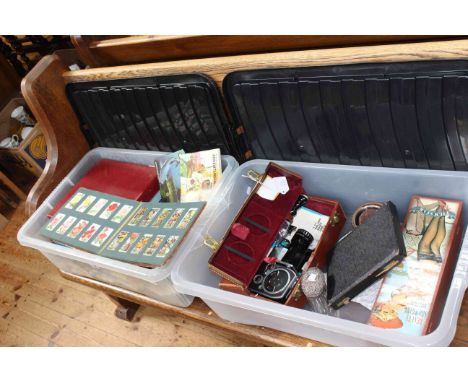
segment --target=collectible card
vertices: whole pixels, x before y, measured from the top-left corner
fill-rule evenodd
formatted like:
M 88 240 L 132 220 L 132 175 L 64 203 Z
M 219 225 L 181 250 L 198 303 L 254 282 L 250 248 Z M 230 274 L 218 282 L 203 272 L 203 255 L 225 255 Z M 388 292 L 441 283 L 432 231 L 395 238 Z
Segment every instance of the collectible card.
M 65 245 L 79 248 L 100 255 L 124 261 L 158 266 L 163 265 L 172 254 L 191 226 L 196 221 L 206 202 L 178 203 L 143 203 L 98 192 L 80 188 L 70 199 L 42 229 L 41 233 L 54 241 Z

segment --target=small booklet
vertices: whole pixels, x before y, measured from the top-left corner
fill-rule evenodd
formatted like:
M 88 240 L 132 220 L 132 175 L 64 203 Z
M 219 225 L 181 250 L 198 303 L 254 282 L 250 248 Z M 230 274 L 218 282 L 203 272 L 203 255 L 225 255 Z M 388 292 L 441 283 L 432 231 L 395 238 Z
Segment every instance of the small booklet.
M 205 205 L 205 202 L 175 203 L 140 202 L 95 191 L 84 188 L 80 188 L 52 218 L 41 230 L 41 234 L 61 244 L 82 249 L 98 255 L 133 263 L 152 268 L 164 265 L 174 252 L 198 217 Z
M 159 194 L 161 202 L 179 202 L 181 198 L 181 188 L 180 165 L 180 155 L 185 153 L 184 150 L 179 150 L 164 157 L 155 163 L 157 169 L 160 188 Z
M 194 153 L 179 154 L 180 164 L 181 202 L 206 201 L 209 199 L 211 191 L 219 181 L 222 175 L 221 154 L 220 149 L 214 149 L 212 150 L 202 151 Z

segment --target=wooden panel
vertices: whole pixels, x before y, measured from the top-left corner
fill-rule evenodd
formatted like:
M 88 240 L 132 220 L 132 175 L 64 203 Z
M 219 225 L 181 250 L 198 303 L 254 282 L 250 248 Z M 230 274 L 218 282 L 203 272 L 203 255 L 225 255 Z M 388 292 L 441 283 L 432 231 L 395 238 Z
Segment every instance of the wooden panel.
M 409 61 L 444 59 L 468 59 L 468 40 L 462 40 L 385 45 L 313 50 L 220 57 L 155 63 L 90 69 L 63 73 L 66 82 L 116 79 L 138 76 L 152 76 L 187 73 L 203 73 L 212 77 L 220 87 L 225 76 L 229 73 L 234 71 L 270 68 L 293 67 L 302 67 L 324 65 L 351 64 L 370 62 Z
M 215 326 L 239 335 L 246 335 L 250 339 L 261 342 L 263 345 L 274 346 L 326 346 L 326 344 L 267 328 L 238 324 L 222 320 L 218 317 L 199 299 L 195 299 L 193 304 L 188 308 L 182 308 L 169 305 L 150 298 L 140 294 L 84 277 L 78 276 L 63 272 L 61 272 L 62 276 L 67 279 L 85 285 L 95 288 L 111 295 L 131 301 L 141 305 L 148 306 L 193 319 Z
M 445 36 L 409 36 L 387 35 L 382 36 L 362 35 L 335 35 L 331 36 L 309 35 L 231 35 L 165 36 L 131 36 L 120 38 L 111 38 L 105 39 L 98 36 L 72 36 L 72 41 L 85 62 L 92 67 L 119 65 L 194 58 L 267 52 L 275 52 L 289 50 L 299 50 L 332 47 L 364 45 L 443 39 Z
M 22 81 L 22 93 L 30 109 L 41 127 L 45 137 L 48 149 L 46 166 L 42 174 L 28 195 L 26 210 L 27 215 L 31 215 L 58 183 L 83 156 L 89 150 L 89 146 L 80 129 L 79 122 L 67 98 L 62 73 L 68 70 L 57 55 L 51 55 L 43 58 L 28 74 Z
M 26 196 L 24 192 L 12 181 L 2 172 L 0 170 L 0 181 L 5 184 L 8 188 L 12 190 L 15 195 L 21 200 L 25 200 Z
M 258 341 L 246 334 L 237 333 L 163 309 L 148 307 L 139 310 L 133 322 L 122 321 L 113 315 L 114 305 L 103 293 L 95 289 L 64 279 L 50 262 L 37 251 L 20 246 L 16 239 L 17 231 L 24 221 L 23 206 L 19 206 L 11 221 L 0 235 L 0 346 L 193 346 L 254 346 L 263 345 L 263 341 Z M 208 309 L 201 301 L 198 302 L 207 315 Z
M 188 73 L 203 73 L 213 77 L 220 88 L 225 75 L 233 71 L 278 67 L 298 67 L 320 65 L 347 64 L 369 62 L 406 61 L 444 59 L 466 59 L 468 55 L 468 40 L 447 41 L 341 48 L 247 55 L 186 60 L 73 71 L 68 71 L 57 55 L 45 57 L 28 75 L 23 81 L 22 87 L 25 98 L 38 121 L 44 129 L 49 151 L 48 156 L 49 160 L 44 172 L 29 195 L 26 211 L 29 215 L 58 182 L 83 155 L 89 148 L 79 128 L 78 121 L 66 97 L 64 85 L 68 82 L 113 79 L 140 76 L 152 76 Z M 67 63 L 74 61 L 67 52 Z

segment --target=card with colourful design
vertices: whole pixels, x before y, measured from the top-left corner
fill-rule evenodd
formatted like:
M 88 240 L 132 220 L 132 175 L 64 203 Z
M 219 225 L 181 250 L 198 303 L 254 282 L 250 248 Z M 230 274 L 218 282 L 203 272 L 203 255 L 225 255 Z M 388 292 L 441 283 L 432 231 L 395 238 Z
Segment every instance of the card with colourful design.
M 142 227 L 147 227 L 160 210 L 160 208 L 152 208 L 144 218 L 141 222 L 140 225 Z
M 166 242 L 156 255 L 156 257 L 166 257 L 179 238 L 179 236 L 173 235 L 168 238 Z
M 101 226 L 98 224 L 94 223 L 92 224 L 91 224 L 89 228 L 87 228 L 79 239 L 81 241 L 87 243 L 92 237 L 98 230 Z
M 62 235 L 73 225 L 77 218 L 73 216 L 69 216 L 64 222 L 56 231 L 57 234 Z
M 155 220 L 152 224 L 151 227 L 155 228 L 159 228 L 163 222 L 167 219 L 172 212 L 173 209 L 171 208 L 164 208 L 160 214 Z
M 144 255 L 147 256 L 152 256 L 154 253 L 160 246 L 164 240 L 166 236 L 164 235 L 157 235 L 155 239 L 153 241 L 147 248 L 144 252 Z
M 120 252 L 127 252 L 129 249 L 139 237 L 139 233 L 133 232 L 132 232 L 128 238 L 122 246 L 119 251 Z
M 66 202 L 65 208 L 70 209 L 74 209 L 85 195 L 84 193 L 79 192 L 73 196 L 67 204 Z
M 79 212 L 85 212 L 89 206 L 93 203 L 96 198 L 96 197 L 92 195 L 88 195 L 83 201 L 77 208 L 76 211 Z
M 118 234 L 112 241 L 107 248 L 107 250 L 113 251 L 117 249 L 124 241 L 127 236 L 128 236 L 129 232 L 127 231 L 120 231 Z
M 185 209 L 183 208 L 177 208 L 171 216 L 167 221 L 164 226 L 164 228 L 169 229 L 174 227 L 176 223 L 182 215 L 184 213 Z
M 177 226 L 177 229 L 183 229 L 187 228 L 187 227 L 195 216 L 196 216 L 198 209 L 199 208 L 190 208 L 186 213 L 180 222 Z
M 54 216 L 41 228 L 41 234 L 55 242 L 87 251 L 105 257 L 149 267 L 163 266 L 170 257 L 174 254 L 183 238 L 200 214 L 206 202 L 176 203 L 140 202 L 119 197 L 83 188 L 80 188 Z M 73 216 L 69 214 L 72 210 L 64 206 L 74 205 Z
M 80 234 L 80 233 L 86 226 L 89 222 L 88 220 L 83 219 L 79 221 L 68 234 L 67 236 L 74 239 L 75 238 Z
M 89 210 L 87 213 L 92 216 L 96 216 L 108 201 L 108 200 L 104 198 L 100 198 Z
M 54 218 L 52 218 L 50 222 L 46 225 L 46 230 L 49 231 L 53 231 L 56 227 L 63 219 L 66 215 L 62 213 L 58 213 Z
M 112 228 L 108 227 L 104 227 L 97 235 L 93 241 L 92 241 L 91 245 L 98 247 L 101 247 L 106 240 L 107 240 L 114 230 Z
M 144 234 L 142 239 L 140 239 L 131 251 L 131 255 L 132 254 L 136 255 L 140 253 L 142 249 L 146 246 L 153 235 L 151 234 Z
M 127 205 L 123 205 L 118 211 L 111 219 L 112 222 L 117 223 L 121 223 L 128 215 L 133 209 L 133 206 L 129 205 L 125 204 Z
M 120 205 L 120 203 L 116 202 L 111 202 L 107 207 L 99 216 L 99 218 L 104 219 L 108 219 L 117 209 Z
M 133 226 L 137 225 L 139 222 L 143 217 L 147 210 L 147 208 L 143 207 L 141 207 L 130 220 L 128 224 L 128 225 Z

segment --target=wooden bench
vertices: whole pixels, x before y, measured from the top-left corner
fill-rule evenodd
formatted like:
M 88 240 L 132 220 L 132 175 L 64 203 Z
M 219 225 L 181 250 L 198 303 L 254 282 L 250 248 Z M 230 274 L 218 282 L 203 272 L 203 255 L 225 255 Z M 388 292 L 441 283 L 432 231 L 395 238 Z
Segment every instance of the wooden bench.
M 308 50 L 215 57 L 98 68 L 74 71 L 69 71 L 68 66 L 79 59 L 73 51 L 44 57 L 22 82 L 22 91 L 25 99 L 43 129 L 48 147 L 48 160 L 44 172 L 28 196 L 26 213 L 31 214 L 59 182 L 90 148 L 80 128 L 80 124 L 66 95 L 65 87 L 68 83 L 128 78 L 200 73 L 210 76 L 221 90 L 223 80 L 227 74 L 238 70 L 347 64 L 410 61 L 454 59 L 468 59 L 468 40 L 462 40 L 396 44 Z M 140 295 L 106 284 L 74 275 L 62 274 L 65 277 L 101 290 L 113 297 L 118 306 L 117 315 L 130 320 L 138 304 L 164 305 Z M 219 318 L 217 325 L 226 325 Z M 187 315 L 191 314 L 191 308 L 187 308 Z M 191 315 L 196 318 L 196 314 Z

